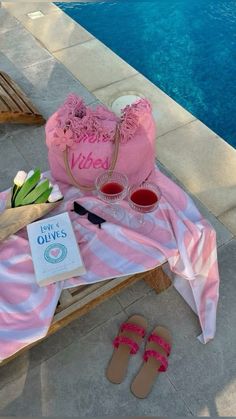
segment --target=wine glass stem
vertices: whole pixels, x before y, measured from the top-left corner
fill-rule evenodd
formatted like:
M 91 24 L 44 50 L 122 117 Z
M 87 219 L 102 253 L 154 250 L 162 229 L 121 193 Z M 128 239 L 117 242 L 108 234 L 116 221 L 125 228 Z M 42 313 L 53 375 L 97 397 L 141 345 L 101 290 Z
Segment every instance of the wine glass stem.
M 111 212 L 112 216 L 115 217 L 116 217 L 117 213 L 117 209 L 116 205 L 112 204 L 110 204 L 110 207 L 109 205 Z
M 139 214 L 137 218 L 140 225 L 143 225 L 145 220 L 144 219 L 144 214 L 140 213 L 142 214 Z

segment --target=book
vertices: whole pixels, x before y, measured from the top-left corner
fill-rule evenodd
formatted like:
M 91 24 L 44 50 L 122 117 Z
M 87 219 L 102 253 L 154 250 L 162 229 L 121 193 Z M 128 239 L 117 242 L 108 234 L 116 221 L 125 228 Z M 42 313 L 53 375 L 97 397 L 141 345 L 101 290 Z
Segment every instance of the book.
M 36 280 L 39 286 L 45 286 L 51 283 L 82 275 L 86 272 L 74 231 L 68 212 L 65 212 L 60 214 L 37 221 L 27 225 L 27 230 L 32 257 Z

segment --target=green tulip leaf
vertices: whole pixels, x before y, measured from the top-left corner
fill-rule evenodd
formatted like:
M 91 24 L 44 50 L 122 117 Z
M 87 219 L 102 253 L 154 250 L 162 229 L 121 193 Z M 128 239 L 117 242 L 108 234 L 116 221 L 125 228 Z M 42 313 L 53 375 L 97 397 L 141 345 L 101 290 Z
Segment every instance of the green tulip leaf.
M 53 188 L 54 187 L 50 187 L 40 195 L 34 202 L 36 204 L 44 203 L 47 202 L 49 196 Z
M 15 207 L 22 205 L 24 204 L 22 203 L 24 199 L 35 186 L 36 186 L 40 179 L 41 173 L 39 169 L 35 169 L 34 173 L 31 177 L 26 180 L 20 189 L 17 193 L 15 197 L 14 202 Z
M 13 189 L 12 187 L 11 200 L 11 206 L 14 207 L 14 202 L 15 196 L 18 191 L 20 188 L 18 187 L 14 184 Z
M 34 203 L 44 192 L 48 190 L 49 186 L 49 181 L 48 179 L 44 179 L 46 180 L 44 181 L 38 185 L 23 199 L 22 204 L 22 205 L 26 205 Z

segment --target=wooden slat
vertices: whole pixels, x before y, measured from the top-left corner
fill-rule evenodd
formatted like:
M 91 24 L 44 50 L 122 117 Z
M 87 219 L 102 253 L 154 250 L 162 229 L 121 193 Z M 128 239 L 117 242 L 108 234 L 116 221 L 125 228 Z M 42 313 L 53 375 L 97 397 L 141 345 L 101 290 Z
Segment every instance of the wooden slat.
M 0 123 L 7 122 L 11 122 L 29 124 L 42 124 L 46 122 L 43 117 L 40 113 L 34 106 L 24 93 L 14 81 L 4 72 L 0 72 Z
M 57 307 L 61 309 L 60 310 L 65 307 L 66 307 L 72 303 L 73 299 L 73 298 L 70 292 L 66 289 L 67 290 L 63 290 L 60 297 L 59 302 L 59 306 Z
M 59 300 L 59 304 L 56 311 L 55 315 L 61 312 L 65 313 L 66 308 L 75 304 L 78 302 L 82 301 L 86 301 L 87 296 L 91 301 L 95 295 L 102 295 L 107 287 L 112 288 L 116 286 L 118 280 L 121 281 L 127 278 L 125 277 L 122 278 L 118 278 L 100 282 L 98 283 L 76 287 L 76 293 L 74 293 L 74 288 L 69 289 L 65 290 L 65 291 L 69 292 L 70 296 L 70 302 L 68 298 L 66 302 L 64 298 L 63 299 L 62 303 L 61 301 L 61 297 Z
M 4 99 L 0 94 L 0 109 L 2 112 L 6 112 L 9 111 L 9 108 L 4 100 Z
M 1 77 L 1 81 L 0 79 L 1 84 L 0 91 L 0 95 L 9 100 L 11 105 L 10 110 L 14 105 L 18 112 L 23 112 L 30 113 L 32 112 L 30 108 L 27 105 L 21 98 L 22 97 L 18 96 L 9 83 L 5 82 L 7 81 Z
M 103 281 L 101 285 L 98 288 L 88 289 L 93 286 L 88 287 L 86 294 L 82 293 L 75 296 L 71 304 L 66 307 L 63 307 L 63 310 L 55 315 L 53 320 L 53 324 L 61 320 L 66 316 L 70 316 L 74 312 L 87 304 L 91 303 L 97 299 L 101 300 L 105 300 L 109 291 L 110 296 L 114 291 L 114 293 L 118 292 L 117 287 L 120 289 L 126 287 L 137 280 L 139 279 L 134 276 L 130 277 L 120 278 L 116 278 L 107 281 Z M 128 281 L 128 278 L 132 278 L 132 280 Z
M 38 112 L 35 107 L 31 104 L 24 93 L 8 75 L 4 73 L 0 73 L 0 79 L 2 88 L 10 95 L 12 99 L 17 105 L 21 111 L 25 112 L 38 114 Z
M 102 286 L 102 283 L 100 282 L 98 283 L 97 283 L 89 285 L 84 285 L 70 289 L 71 294 L 74 296 L 79 294 L 81 296 L 85 295 L 93 290 L 94 290 Z
M 11 95 L 7 93 L 7 91 L 2 87 L 2 83 L 0 86 L 0 96 L 7 106 L 8 107 L 8 111 L 19 112 L 17 113 L 22 112 L 21 110 L 15 101 L 13 101 Z M 0 109 L 0 113 L 2 111 L 1 107 Z

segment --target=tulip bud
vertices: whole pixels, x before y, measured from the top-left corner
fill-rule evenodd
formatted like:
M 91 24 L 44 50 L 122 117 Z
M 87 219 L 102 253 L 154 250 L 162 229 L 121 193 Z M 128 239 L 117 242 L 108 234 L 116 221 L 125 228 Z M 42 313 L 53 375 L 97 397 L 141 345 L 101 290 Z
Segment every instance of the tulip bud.
M 14 183 L 17 187 L 21 187 L 25 181 L 27 176 L 27 173 L 24 171 L 18 171 L 14 179 Z
M 60 190 L 58 184 L 54 184 L 53 187 L 53 191 L 59 191 L 60 193 Z
M 48 198 L 48 202 L 56 202 L 62 199 L 63 197 L 63 195 L 62 195 L 60 190 L 58 184 L 54 184 L 53 187 L 53 189 L 51 193 Z

